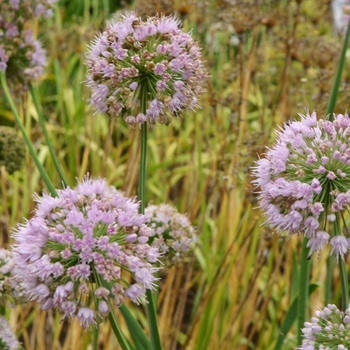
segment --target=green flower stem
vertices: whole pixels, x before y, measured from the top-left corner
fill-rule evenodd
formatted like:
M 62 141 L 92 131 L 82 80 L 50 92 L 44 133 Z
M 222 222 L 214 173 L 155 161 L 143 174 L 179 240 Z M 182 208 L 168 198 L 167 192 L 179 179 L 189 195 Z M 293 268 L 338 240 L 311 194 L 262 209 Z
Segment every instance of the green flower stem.
M 53 196 L 57 196 L 57 192 L 50 179 L 46 171 L 43 166 L 40 162 L 38 158 L 32 143 L 28 136 L 15 106 L 8 87 L 4 71 L 0 73 L 1 84 L 5 94 L 6 98 L 9 103 L 17 124 L 22 133 L 22 134 L 29 149 L 31 155 L 49 191 Z
M 96 328 L 95 326 L 93 329 L 93 347 L 92 345 L 93 350 L 98 350 L 98 343 L 99 329 L 98 324 Z
M 145 208 L 145 191 L 146 181 L 147 159 L 147 122 L 144 122 L 141 127 L 141 140 L 140 163 L 139 174 L 138 195 L 138 199 L 141 201 L 139 210 L 140 214 L 144 214 Z M 148 321 L 150 331 L 150 335 L 152 347 L 153 350 L 160 350 L 162 349 L 160 337 L 157 322 L 157 315 L 156 306 L 153 297 L 152 292 L 148 289 L 146 289 L 146 295 L 148 303 L 146 305 Z M 141 104 L 141 112 L 146 115 L 146 109 L 147 107 L 146 102 L 148 98 L 148 93 L 147 84 L 142 84 L 139 92 L 140 96 Z
M 140 213 L 144 215 L 145 205 L 145 186 L 146 182 L 147 142 L 147 124 L 146 122 L 141 125 L 141 148 L 140 165 L 139 178 L 138 195 L 138 199 L 141 201 L 140 206 Z M 157 316 L 156 307 L 153 296 L 151 290 L 147 289 L 146 291 L 146 295 L 148 303 L 146 305 L 148 321 L 150 330 L 150 334 L 152 349 L 157 350 L 162 349 L 160 337 L 158 328 L 157 323 Z
M 30 83 L 29 88 L 39 119 L 39 122 L 42 128 L 46 142 L 47 146 L 48 145 L 51 156 L 56 169 L 59 175 L 64 186 L 67 186 L 67 181 L 58 160 L 54 150 L 53 146 L 46 128 L 45 121 L 45 119 L 41 111 L 37 97 L 37 96 L 32 85 Z
M 303 337 L 302 329 L 304 326 L 306 315 L 307 306 L 309 291 L 309 284 L 310 270 L 311 260 L 308 260 L 308 254 L 309 250 L 307 247 L 308 238 L 304 238 L 302 248 L 300 269 L 299 280 L 299 293 L 298 297 L 297 318 L 297 323 L 298 327 L 297 334 L 297 344 L 302 344 L 302 335 Z
M 141 146 L 140 165 L 139 174 L 138 195 L 138 199 L 141 201 L 139 210 L 140 214 L 144 214 L 145 208 L 145 188 L 146 180 L 147 158 L 147 124 L 146 122 L 142 124 L 141 129 Z
M 328 259 L 328 263 L 326 280 L 325 291 L 325 305 L 328 305 L 330 301 L 332 286 L 333 267 L 334 265 L 334 256 L 332 255 L 330 255 Z
M 349 289 L 347 276 L 346 265 L 344 259 L 340 258 L 339 266 L 340 270 L 340 275 L 342 295 L 342 309 L 344 312 L 349 305 Z
M 346 57 L 346 53 L 348 46 L 350 38 L 350 21 L 349 21 L 344 41 L 340 57 L 340 59 L 338 67 L 335 78 L 334 84 L 332 88 L 331 95 L 327 106 L 326 115 L 330 114 L 329 120 L 333 120 L 333 115 L 332 115 L 334 111 L 337 99 L 339 89 L 341 81 L 341 77 L 345 62 Z
M 350 38 L 350 21 L 349 21 L 343 45 L 340 57 L 340 59 L 334 82 L 331 93 L 329 101 L 327 106 L 326 115 L 329 115 L 329 120 L 332 121 L 333 119 L 333 115 L 338 95 L 340 85 L 341 81 L 341 77 L 345 62 L 346 54 L 347 49 Z M 325 289 L 325 302 L 326 306 L 329 302 L 332 285 L 332 281 L 334 260 L 334 256 L 330 256 L 328 263 L 327 277 Z M 341 276 L 342 286 L 342 298 L 348 297 L 348 291 L 344 297 L 344 291 L 349 289 L 344 287 L 342 283 L 347 283 L 346 272 L 346 268 L 341 266 L 345 262 L 341 262 L 340 266 L 340 270 L 342 275 L 342 269 L 344 269 L 345 276 Z M 345 300 L 342 301 L 343 307 L 349 303 L 344 304 Z

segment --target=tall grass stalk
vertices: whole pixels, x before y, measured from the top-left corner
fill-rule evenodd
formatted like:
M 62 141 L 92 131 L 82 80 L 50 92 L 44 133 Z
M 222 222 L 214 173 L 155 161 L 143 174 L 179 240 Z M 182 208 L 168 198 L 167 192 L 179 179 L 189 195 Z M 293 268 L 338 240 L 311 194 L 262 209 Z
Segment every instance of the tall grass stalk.
M 57 195 L 56 190 L 49 176 L 43 166 L 38 157 L 31 141 L 22 122 L 14 103 L 10 92 L 8 86 L 5 73 L 0 71 L 1 84 L 5 94 L 5 96 L 10 106 L 18 126 L 21 131 L 30 153 L 40 173 L 42 178 L 46 185 L 49 191 L 53 195 Z
M 64 186 L 67 186 L 68 184 L 65 176 L 58 160 L 52 143 L 49 135 L 47 131 L 45 123 L 45 119 L 41 111 L 41 109 L 38 100 L 37 95 L 31 83 L 29 86 L 29 90 L 33 100 L 39 119 L 39 122 L 42 128 L 44 134 L 45 140 L 49 148 L 50 153 L 55 166 L 56 170 L 59 175 Z

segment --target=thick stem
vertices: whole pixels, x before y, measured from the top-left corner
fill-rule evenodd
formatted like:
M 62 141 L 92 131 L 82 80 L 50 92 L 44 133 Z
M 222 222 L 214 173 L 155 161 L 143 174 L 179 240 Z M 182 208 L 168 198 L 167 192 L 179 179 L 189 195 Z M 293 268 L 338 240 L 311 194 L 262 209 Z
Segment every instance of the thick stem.
M 145 191 L 146 181 L 147 159 L 147 124 L 146 122 L 141 125 L 141 140 L 140 163 L 139 174 L 138 195 L 138 199 L 141 201 L 139 210 L 140 214 L 144 214 L 145 208 Z M 157 322 L 157 316 L 156 305 L 155 305 L 151 290 L 146 289 L 146 293 L 147 301 L 146 307 L 147 311 L 148 322 L 150 330 L 150 335 L 152 347 L 153 350 L 160 350 L 162 349 L 160 337 Z M 141 112 L 146 114 L 147 89 L 144 87 L 140 90 L 141 108 Z
M 138 194 L 138 198 L 140 201 L 140 208 L 139 210 L 140 214 L 144 214 L 145 208 L 145 190 L 146 180 L 147 158 L 147 123 L 143 123 L 141 127 L 141 147 L 140 164 L 139 175 Z
M 67 181 L 65 177 L 56 155 L 53 146 L 46 128 L 44 116 L 42 115 L 38 100 L 36 94 L 32 85 L 30 83 L 29 88 L 39 119 L 39 122 L 42 128 L 47 145 L 48 145 L 51 156 L 56 169 L 61 179 L 62 183 L 66 186 L 67 186 Z
M 48 189 L 53 196 L 57 196 L 56 190 L 51 181 L 46 171 L 43 166 L 40 162 L 37 155 L 32 143 L 23 125 L 19 115 L 15 106 L 8 88 L 5 73 L 1 71 L 0 75 L 1 79 L 1 84 L 3 88 L 6 98 L 10 106 L 15 118 L 16 122 L 18 126 L 21 131 L 25 141 L 29 149 L 31 155 Z
M 333 271 L 334 261 L 334 257 L 332 254 L 328 259 L 328 263 L 327 272 L 325 290 L 325 305 L 329 304 L 331 296 L 332 284 Z
M 147 123 L 143 123 L 141 127 L 141 148 L 140 165 L 139 178 L 138 195 L 138 199 L 141 201 L 140 206 L 140 213 L 144 215 L 145 205 L 145 195 L 146 173 L 147 151 Z M 151 291 L 147 289 L 146 292 L 147 300 L 148 302 L 146 306 L 147 310 L 148 324 L 149 322 L 152 349 L 157 350 L 162 349 L 159 332 L 157 324 L 157 317 L 156 308 L 153 297 Z
M 345 261 L 341 258 L 339 263 L 341 282 L 342 296 L 342 310 L 345 311 L 349 305 L 349 291 L 347 275 L 346 266 Z
M 332 120 L 333 118 L 332 114 L 334 111 L 337 99 L 339 89 L 341 81 L 342 72 L 344 67 L 346 56 L 346 54 L 350 38 L 350 21 L 349 21 L 342 49 L 339 63 L 334 82 L 332 89 L 330 98 L 327 106 L 326 115 L 330 114 L 329 116 L 329 120 Z
M 94 327 L 93 332 L 93 350 L 98 350 L 98 344 L 99 330 L 98 326 L 96 327 Z
M 298 320 L 297 343 L 300 344 L 302 343 L 302 335 L 303 337 L 302 329 L 304 325 L 306 314 L 308 298 L 309 290 L 309 281 L 311 260 L 308 260 L 308 250 L 307 245 L 308 239 L 304 237 L 301 256 L 300 272 L 299 277 L 299 292 L 298 299 L 297 318 Z

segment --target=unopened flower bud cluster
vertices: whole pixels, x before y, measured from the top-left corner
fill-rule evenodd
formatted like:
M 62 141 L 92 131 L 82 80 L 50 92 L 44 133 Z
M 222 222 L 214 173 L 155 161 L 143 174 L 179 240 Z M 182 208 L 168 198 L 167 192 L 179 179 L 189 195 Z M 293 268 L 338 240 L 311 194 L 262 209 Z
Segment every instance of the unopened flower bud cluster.
M 3 316 L 0 316 L 0 349 L 7 350 L 18 350 L 20 345 L 12 330 L 7 321 Z
M 340 311 L 334 304 L 330 304 L 322 310 L 316 311 L 316 317 L 311 318 L 311 322 L 304 322 L 305 329 L 302 329 L 304 339 L 302 345 L 297 349 L 302 350 L 330 350 L 334 349 L 341 350 L 345 350 L 350 349 L 350 306 L 344 311 Z
M 129 124 L 141 124 L 145 122 L 167 124 L 171 122 L 174 116 L 178 116 L 187 110 L 195 108 L 202 90 L 202 83 L 206 76 L 200 57 L 200 48 L 193 40 L 191 34 L 184 32 L 179 26 L 179 21 L 172 17 L 150 17 L 145 22 L 131 13 L 124 16 L 120 22 L 110 24 L 107 28 L 93 43 L 87 56 L 88 73 L 87 78 L 87 85 L 92 89 L 91 103 L 98 111 L 112 117 L 124 117 Z
M 17 87 L 21 86 L 26 87 L 29 81 L 38 78 L 43 72 L 44 67 L 46 63 L 46 55 L 40 41 L 34 39 L 33 33 L 28 27 L 28 22 L 35 18 L 47 17 L 52 15 L 52 9 L 56 0 L 0 0 L 0 71 L 6 71 L 7 75 L 11 77 L 11 85 Z
M 126 297 L 138 304 L 145 301 L 145 290 L 154 288 L 156 279 L 154 275 L 157 270 L 152 264 L 156 263 L 160 255 L 157 248 L 148 245 L 149 237 L 154 235 L 153 230 L 146 225 L 147 217 L 138 213 L 139 202 L 128 198 L 114 188 L 107 186 L 106 181 L 101 179 L 95 180 L 86 177 L 74 190 L 68 188 L 58 191 L 58 198 L 46 194 L 36 199 L 38 203 L 35 216 L 24 224 L 19 226 L 14 236 L 17 243 L 14 248 L 16 261 L 15 272 L 30 300 L 37 300 L 44 310 L 58 308 L 66 319 L 76 317 L 85 329 L 101 321 L 109 314 L 110 305 L 120 306 Z M 95 306 L 91 308 L 92 300 L 97 300 Z M 131 277 L 131 283 L 127 282 Z
M 161 260 L 167 265 L 171 265 L 178 264 L 185 261 L 192 251 L 197 241 L 197 237 L 195 228 L 191 224 L 187 216 L 179 213 L 177 209 L 170 205 L 166 204 L 162 204 L 158 205 L 150 205 L 146 208 L 145 213 L 146 216 L 149 220 L 149 224 L 156 234 L 150 238 L 150 244 L 154 247 L 158 248 L 162 254 Z
M 308 244 L 310 254 L 321 250 L 326 244 L 331 244 L 331 253 L 342 258 L 349 248 L 349 229 L 342 217 L 348 210 L 350 199 L 350 119 L 347 114 L 334 115 L 334 121 L 317 119 L 315 112 L 310 115 L 301 116 L 301 121 L 294 121 L 286 124 L 277 134 L 276 144 L 268 150 L 264 158 L 257 161 L 257 165 L 254 170 L 255 180 L 253 181 L 260 189 L 260 204 L 267 217 L 266 223 L 280 231 L 286 231 L 290 233 L 302 233 L 309 239 Z

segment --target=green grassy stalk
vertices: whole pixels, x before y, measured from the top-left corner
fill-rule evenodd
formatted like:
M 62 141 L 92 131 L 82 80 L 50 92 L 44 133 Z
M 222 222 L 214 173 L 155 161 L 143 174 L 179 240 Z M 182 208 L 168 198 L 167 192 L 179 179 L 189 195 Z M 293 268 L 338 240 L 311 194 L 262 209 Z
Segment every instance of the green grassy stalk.
M 342 300 L 342 310 L 344 311 L 348 308 L 349 304 L 349 288 L 347 276 L 346 266 L 345 261 L 341 258 L 340 257 L 339 266 L 340 270 L 341 286 L 342 292 L 341 296 Z
M 341 82 L 341 78 L 345 63 L 346 58 L 346 54 L 349 43 L 350 37 L 350 20 L 347 27 L 347 29 L 346 34 L 344 40 L 342 49 L 340 57 L 339 63 L 335 77 L 334 84 L 332 89 L 330 98 L 327 106 L 326 115 L 329 115 L 329 119 L 332 121 L 333 117 L 332 113 L 334 112 L 338 95 L 339 89 Z
M 62 169 L 57 158 L 53 145 L 50 139 L 50 137 L 47 131 L 45 123 L 45 119 L 41 111 L 41 110 L 36 93 L 33 87 L 30 83 L 29 88 L 31 95 L 39 118 L 39 122 L 42 128 L 45 138 L 45 140 L 49 148 L 50 153 L 55 166 L 56 170 L 59 175 L 64 186 L 68 184 Z
M 43 166 L 39 160 L 35 150 L 31 141 L 23 125 L 14 103 L 12 98 L 8 87 L 5 73 L 1 71 L 0 75 L 1 83 L 3 89 L 5 93 L 5 96 L 10 106 L 15 118 L 17 124 L 22 133 L 30 153 L 50 193 L 55 196 L 57 195 L 56 189 L 52 183 L 51 180 Z

